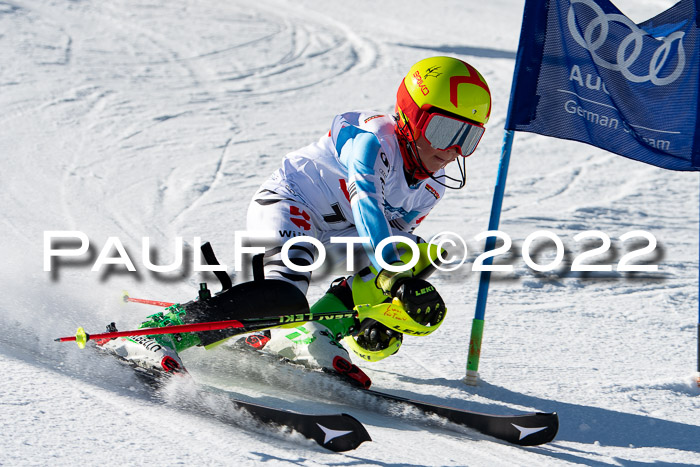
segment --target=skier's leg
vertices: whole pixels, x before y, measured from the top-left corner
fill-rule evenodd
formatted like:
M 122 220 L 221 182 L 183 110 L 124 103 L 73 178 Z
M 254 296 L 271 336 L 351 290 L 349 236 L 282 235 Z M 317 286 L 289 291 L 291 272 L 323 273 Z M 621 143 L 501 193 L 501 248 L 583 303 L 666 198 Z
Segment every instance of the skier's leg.
M 281 256 L 284 243 L 294 237 L 303 235 L 314 237 L 318 234 L 316 226 L 318 222 L 303 204 L 287 199 L 281 199 L 273 193 L 255 198 L 251 203 L 248 214 L 247 230 L 271 230 L 274 235 L 265 253 L 263 262 L 265 278 L 282 280 L 292 284 L 305 294 L 308 288 L 311 272 L 297 271 L 285 265 Z M 103 347 L 123 358 L 145 367 L 174 366 L 182 367 L 178 353 L 194 345 L 211 345 L 211 334 L 205 338 L 196 333 L 183 333 L 179 334 L 160 334 L 137 339 L 123 338 L 103 342 Z M 228 314 L 231 310 L 213 306 L 198 307 L 196 302 L 189 302 L 193 306 L 177 305 L 150 316 L 141 324 L 140 328 L 161 327 L 184 324 L 190 322 L 232 319 Z M 294 265 L 306 266 L 314 263 L 315 249 L 310 243 L 296 243 L 287 251 L 287 256 Z M 227 338 L 226 333 L 221 333 L 221 339 Z
M 350 361 L 348 352 L 339 341 L 351 331 L 357 322 L 353 317 L 340 320 L 331 320 L 320 322 L 310 322 L 292 329 L 272 329 L 269 339 L 263 336 L 265 351 L 277 354 L 292 361 L 314 368 L 320 368 L 325 371 L 338 373 L 354 385 L 367 388 L 371 385 L 371 381 L 367 375 Z M 346 281 L 343 279 L 332 285 L 328 292 L 311 307 L 311 313 L 321 314 L 325 312 L 352 309 L 351 292 Z M 246 341 L 249 345 L 260 341 L 249 342 L 250 337 Z
M 195 333 L 179 333 L 177 334 L 163 334 L 143 336 L 131 336 L 112 339 L 97 340 L 96 344 L 102 349 L 114 354 L 120 358 L 147 369 L 151 369 L 177 372 L 185 370 L 178 353 L 190 347 L 200 344 L 199 336 Z M 149 316 L 138 328 L 153 328 L 184 324 L 185 308 L 180 305 L 175 305 Z M 113 323 L 108 326 L 107 331 L 117 331 L 116 327 Z
M 377 360 L 395 353 L 401 344 L 402 335 L 373 320 L 366 320 L 361 324 L 354 318 L 339 320 L 330 320 L 317 323 L 308 323 L 292 330 L 280 329 L 273 329 L 269 340 L 265 337 L 265 349 L 289 359 L 310 366 L 339 369 L 333 363 L 335 357 L 340 357 L 349 363 L 348 351 L 340 344 L 343 338 L 361 333 L 356 342 L 361 343 L 360 348 L 353 348 L 363 359 Z M 361 267 L 359 272 L 347 278 L 335 282 L 323 297 L 310 308 L 313 313 L 351 309 L 358 303 L 374 305 L 386 300 L 387 296 L 375 286 L 376 270 L 369 266 L 369 259 L 366 255 L 358 254 L 356 263 Z M 423 273 L 430 261 L 423 257 L 423 249 L 421 259 L 417 267 L 417 273 Z M 403 233 L 408 239 L 417 243 L 417 237 Z M 331 232 L 340 237 L 342 232 Z M 347 233 L 352 236 L 353 230 Z M 255 343 L 260 343 L 256 338 Z
M 284 198 L 274 193 L 262 191 L 256 194 L 248 209 L 248 230 L 269 230 L 274 232 L 275 236 L 266 248 L 263 263 L 265 278 L 286 280 L 305 293 L 308 289 L 311 273 L 291 269 L 283 263 L 281 254 L 284 243 L 294 237 L 303 235 L 319 239 L 323 243 L 327 243 L 328 232 L 321 232 L 317 226 L 323 225 L 322 220 L 316 219 L 313 212 L 301 203 Z M 344 334 L 341 328 L 353 325 L 355 321 L 351 318 L 347 320 L 333 320 L 329 326 L 311 322 L 293 329 L 273 329 L 268 333 L 258 333 L 244 339 L 247 344 L 279 355 L 298 363 L 340 373 L 356 384 L 368 388 L 370 384 L 369 378 L 358 368 L 350 362 L 348 352 L 338 341 Z M 352 309 L 352 299 L 349 287 L 336 286 L 310 308 L 312 313 Z M 288 257 L 294 264 L 304 266 L 312 264 L 315 259 L 315 247 L 307 243 L 297 243 L 288 250 Z M 335 291 L 338 295 L 330 292 Z
M 285 329 L 273 329 L 269 336 L 260 335 L 253 339 L 256 349 L 264 346 L 265 350 L 282 356 L 290 360 L 309 366 L 338 371 L 363 386 L 369 386 L 369 378 L 358 368 L 350 362 L 348 351 L 340 342 L 343 338 L 357 333 L 361 325 L 353 318 L 340 320 L 331 320 L 314 323 L 307 323 L 291 330 Z M 388 298 L 374 284 L 377 272 L 373 267 L 365 266 L 356 274 L 333 285 L 323 297 L 311 307 L 311 313 L 319 313 L 352 309 L 356 303 L 379 304 Z M 396 352 L 401 344 L 402 334 L 390 330 L 379 322 L 367 322 L 362 325 L 361 332 L 367 335 L 359 338 L 357 342 L 363 342 L 369 347 L 353 350 L 365 359 L 374 360 L 381 359 Z M 256 206 L 254 201 L 249 212 L 249 222 L 256 218 L 267 219 L 268 225 L 281 224 L 289 221 L 284 201 L 276 201 L 274 205 L 283 206 L 283 209 L 269 210 L 269 205 L 260 204 Z M 289 279 L 288 271 L 279 270 L 281 261 L 274 260 L 274 255 L 265 255 L 272 259 L 266 266 L 266 277 L 269 272 L 280 277 Z M 324 244 L 330 241 L 329 236 L 356 235 L 354 228 L 346 231 L 328 231 L 316 232 Z M 421 254 L 421 261 L 418 266 L 419 273 L 431 262 Z M 418 242 L 418 237 L 402 232 L 394 233 L 407 237 L 407 241 Z M 358 261 L 361 265 L 369 265 L 369 259 L 366 255 Z M 302 281 L 298 279 L 294 284 L 298 286 Z M 371 357 L 363 350 L 371 350 Z M 269 211 L 265 216 L 261 216 L 262 211 Z
M 304 294 L 307 290 L 311 273 L 295 270 L 286 266 L 282 260 L 281 254 L 284 243 L 293 237 L 304 234 L 312 236 L 316 234 L 315 223 L 302 204 L 286 200 L 266 200 L 262 202 L 256 199 L 251 203 L 248 215 L 248 230 L 267 230 L 276 234 L 268 245 L 263 262 L 265 277 L 290 283 Z M 194 301 L 181 305 L 175 305 L 162 312 L 151 315 L 140 327 L 161 327 L 207 321 L 215 321 L 236 319 L 236 310 L 232 308 L 230 301 L 240 304 L 241 297 L 231 297 L 234 287 L 204 302 Z M 165 334 L 149 336 L 161 345 L 179 352 L 196 345 L 211 345 L 230 336 L 226 331 L 209 331 L 200 333 Z M 289 248 L 287 256 L 292 263 L 299 266 L 306 266 L 314 261 L 314 246 L 308 243 L 298 243 Z M 284 300 L 278 285 L 273 292 L 277 301 Z M 289 304 L 292 309 L 302 301 L 306 307 L 304 298 L 300 300 L 291 300 Z M 265 296 L 259 296 L 259 300 L 266 300 Z M 266 305 L 271 306 L 269 296 Z M 283 309 L 286 304 L 279 304 Z
M 186 371 L 178 354 L 174 349 L 162 344 L 151 337 L 147 336 L 129 336 L 110 339 L 95 340 L 98 347 L 120 358 L 145 369 L 177 373 Z M 108 332 L 113 332 L 117 330 L 112 323 L 107 329 Z
M 319 238 L 318 221 L 312 211 L 302 203 L 287 199 L 277 199 L 279 195 L 258 193 L 249 206 L 247 216 L 247 230 L 252 231 L 267 231 L 272 232 L 274 236 L 265 240 L 265 251 L 263 261 L 264 275 L 266 279 L 278 279 L 292 283 L 306 295 L 311 277 L 311 272 L 288 267 L 283 261 L 282 250 L 286 242 L 296 237 L 305 236 L 315 238 Z M 297 266 L 302 267 L 312 265 L 317 255 L 316 249 L 310 242 L 298 242 L 291 246 L 286 254 L 290 262 Z

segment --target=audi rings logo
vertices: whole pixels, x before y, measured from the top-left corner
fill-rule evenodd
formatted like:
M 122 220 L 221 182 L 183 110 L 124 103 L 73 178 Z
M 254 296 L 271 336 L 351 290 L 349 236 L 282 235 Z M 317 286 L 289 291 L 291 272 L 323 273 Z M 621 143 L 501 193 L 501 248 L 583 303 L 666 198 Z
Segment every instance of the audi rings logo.
M 622 14 L 606 14 L 594 0 L 572 0 L 568 12 L 568 26 L 573 38 L 577 43 L 590 52 L 592 58 L 597 65 L 612 70 L 621 72 L 623 76 L 631 82 L 640 83 L 650 81 L 655 85 L 660 86 L 672 83 L 680 76 L 684 69 L 686 60 L 682 39 L 685 33 L 681 31 L 674 32 L 662 39 L 660 44 L 651 57 L 647 75 L 638 75 L 629 70 L 641 55 L 644 43 L 644 37 L 648 34 Z M 610 27 L 610 23 L 620 23 L 630 29 L 629 33 L 619 44 L 614 62 L 607 61 L 596 52 L 607 41 Z M 579 31 L 574 10 L 574 4 L 582 4 L 592 9 L 596 16 L 583 30 L 583 38 Z M 663 77 L 659 76 L 667 61 L 673 57 L 672 48 L 675 41 L 678 49 L 676 67 L 671 73 Z M 633 46 L 631 53 L 627 51 Z

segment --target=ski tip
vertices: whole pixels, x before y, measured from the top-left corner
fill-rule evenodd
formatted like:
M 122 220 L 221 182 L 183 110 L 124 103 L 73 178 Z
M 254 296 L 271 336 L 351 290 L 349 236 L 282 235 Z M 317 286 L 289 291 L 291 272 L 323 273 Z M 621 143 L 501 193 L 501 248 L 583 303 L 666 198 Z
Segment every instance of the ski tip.
M 80 326 L 76 332 L 76 337 L 75 335 L 77 345 L 80 349 L 84 349 L 86 345 L 87 340 L 89 339 L 88 335 L 81 326 Z
M 130 298 L 129 293 L 125 290 L 123 290 L 122 293 L 122 300 L 124 303 L 128 303 Z
M 328 423 L 322 422 L 316 423 L 317 427 L 322 430 L 322 436 L 316 436 L 315 439 L 320 445 L 329 450 L 336 452 L 343 452 L 356 449 L 364 442 L 372 440 L 364 425 L 354 417 L 348 414 L 344 413 L 340 415 L 343 422 L 341 427 L 334 427 L 324 426 Z
M 517 440 L 514 439 L 509 441 L 521 446 L 535 446 L 545 444 L 554 440 L 558 432 L 559 426 L 559 420 L 556 412 L 546 413 L 539 412 L 534 414 L 539 420 L 528 424 L 528 426 L 521 426 L 515 423 L 511 423 L 511 426 L 517 429 L 519 433 Z

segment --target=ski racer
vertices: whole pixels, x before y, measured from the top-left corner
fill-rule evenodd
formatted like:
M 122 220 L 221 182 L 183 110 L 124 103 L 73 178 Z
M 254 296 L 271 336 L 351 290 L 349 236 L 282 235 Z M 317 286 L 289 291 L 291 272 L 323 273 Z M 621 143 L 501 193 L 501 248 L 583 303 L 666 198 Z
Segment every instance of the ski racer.
M 357 273 L 335 281 L 327 292 L 311 308 L 312 313 L 346 310 L 360 304 L 374 305 L 393 298 L 398 299 L 410 317 L 420 325 L 437 327 L 445 317 L 445 304 L 435 288 L 424 279 L 429 272 L 425 261 L 403 272 L 393 272 L 381 265 L 401 266 L 408 260 L 400 244 L 392 243 L 378 251 L 378 244 L 391 236 L 401 236 L 418 243 L 422 241 L 413 232 L 443 196 L 446 188 L 463 188 L 466 180 L 465 159 L 476 149 L 490 115 L 491 103 L 490 91 L 482 75 L 470 64 L 453 57 L 431 57 L 414 64 L 399 86 L 394 116 L 368 111 L 351 111 L 335 117 L 328 132 L 316 142 L 286 155 L 281 166 L 255 193 L 248 210 L 247 229 L 273 231 L 276 235 L 267 245 L 263 260 L 265 278 L 289 282 L 306 295 L 312 273 L 286 266 L 281 256 L 284 244 L 293 237 L 312 237 L 330 248 L 333 237 L 365 237 L 364 254 L 355 255 Z M 346 318 L 306 323 L 293 329 L 278 329 L 249 335 L 243 342 L 250 346 L 280 355 L 292 361 L 338 373 L 357 386 L 370 387 L 370 378 L 351 361 L 343 342 L 357 355 L 368 361 L 378 361 L 398 351 L 403 335 L 372 319 Z M 196 334 L 179 334 L 177 341 L 160 335 L 149 339 L 120 338 L 103 344 L 124 357 L 175 369 L 182 366 L 177 353 L 193 345 L 203 345 Z M 313 265 L 319 253 L 312 243 L 299 241 L 284 252 L 295 266 Z M 184 310 L 175 310 L 166 315 L 153 315 L 142 327 L 181 324 Z M 158 355 L 146 357 L 142 348 L 154 340 L 159 344 Z M 448 176 L 444 168 L 454 162 L 460 176 Z

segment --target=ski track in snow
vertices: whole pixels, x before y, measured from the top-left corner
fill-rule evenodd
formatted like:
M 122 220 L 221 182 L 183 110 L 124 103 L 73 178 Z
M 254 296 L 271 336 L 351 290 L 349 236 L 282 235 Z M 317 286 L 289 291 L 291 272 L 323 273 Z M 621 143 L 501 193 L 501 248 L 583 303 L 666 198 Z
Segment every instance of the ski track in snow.
M 17 465 L 119 464 L 336 465 L 700 465 L 699 389 L 694 384 L 698 291 L 698 176 L 665 171 L 579 144 L 527 134 L 516 134 L 500 228 L 514 240 L 511 251 L 496 262 L 513 265 L 513 272 L 492 274 L 478 388 L 462 384 L 479 277 L 470 266 L 483 247 L 472 237 L 486 230 L 520 25 L 523 1 L 495 0 L 472 8 L 457 0 L 439 2 L 434 8 L 410 1 L 336 3 L 261 1 L 73 1 L 0 1 L 0 155 L 4 174 L 0 189 L 3 217 L 0 365 L 5 376 L 0 387 L 0 464 Z M 82 326 L 96 333 L 112 320 L 124 329 L 137 326 L 153 308 L 120 304 L 120 290 L 127 289 L 136 297 L 189 301 L 200 281 L 216 279 L 191 271 L 191 248 L 195 236 L 210 241 L 237 281 L 246 276 L 232 271 L 234 230 L 244 230 L 248 200 L 285 153 L 322 136 L 336 113 L 365 107 L 391 113 L 398 82 L 412 62 L 436 54 L 456 55 L 469 61 L 484 73 L 494 96 L 492 118 L 478 152 L 468 159 L 468 188 L 449 194 L 420 227 L 424 238 L 442 231 L 456 232 L 467 241 L 469 262 L 452 273 L 433 276 L 451 311 L 440 330 L 427 338 L 406 338 L 400 353 L 384 361 L 363 366 L 378 389 L 432 402 L 493 413 L 552 411 L 560 413 L 561 429 L 555 442 L 538 448 L 516 448 L 469 431 L 458 433 L 434 419 L 427 427 L 412 412 L 363 399 L 342 386 L 293 370 L 265 371 L 253 365 L 232 366 L 223 348 L 209 353 L 195 349 L 182 355 L 193 373 L 247 399 L 304 412 L 350 412 L 366 425 L 374 441 L 345 454 L 333 454 L 298 436 L 251 427 L 244 413 L 223 409 L 224 422 L 203 414 L 225 405 L 223 399 L 174 385 L 152 396 L 125 367 L 52 339 Z M 641 259 L 660 266 L 657 273 L 573 273 L 567 270 L 576 255 L 600 244 L 574 242 L 577 233 L 599 229 L 612 238 L 612 249 L 595 260 L 615 265 L 625 253 L 646 243 L 618 240 L 624 233 L 642 228 L 658 238 L 657 251 Z M 522 245 L 529 233 L 545 229 L 559 235 L 568 251 L 561 269 L 537 274 L 522 261 Z M 80 229 L 91 239 L 87 257 L 57 260 L 51 273 L 43 272 L 43 231 Z M 134 274 L 118 266 L 91 273 L 90 269 L 109 237 L 119 237 L 137 268 Z M 157 275 L 142 267 L 141 238 L 149 236 L 154 262 L 171 263 L 177 235 L 188 245 L 182 271 Z M 671 0 L 613 1 L 637 22 L 670 7 Z M 320 297 L 334 275 L 316 274 L 309 298 Z M 531 250 L 541 265 L 553 259 L 553 249 L 540 243 Z

